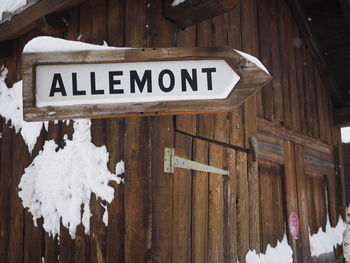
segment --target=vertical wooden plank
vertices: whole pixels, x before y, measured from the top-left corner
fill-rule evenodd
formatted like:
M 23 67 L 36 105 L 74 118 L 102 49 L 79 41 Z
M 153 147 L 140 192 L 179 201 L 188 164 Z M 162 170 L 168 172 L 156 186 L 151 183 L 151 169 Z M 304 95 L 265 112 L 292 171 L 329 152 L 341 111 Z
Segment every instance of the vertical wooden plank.
M 124 262 L 144 262 L 150 259 L 148 252 L 150 248 L 150 208 L 151 201 L 150 196 L 150 168 L 149 141 L 150 137 L 148 129 L 148 118 L 135 117 L 126 119 L 125 128 L 125 166 L 126 166 L 124 187 L 125 191 L 124 197 L 125 203 L 125 235 Z
M 192 185 L 191 170 L 183 169 L 175 169 L 175 172 L 173 176 L 173 203 L 172 207 L 173 211 L 172 238 L 172 258 L 171 262 L 177 262 L 181 263 L 190 262 L 191 250 L 191 191 Z M 181 134 L 176 134 L 175 139 L 175 151 L 176 155 L 187 159 L 192 159 L 191 153 L 192 145 L 192 138 Z
M 261 61 L 264 65 L 266 67 L 270 70 L 271 66 L 271 41 L 273 37 L 271 36 L 272 30 L 271 26 L 273 23 L 272 18 L 270 11 L 272 9 L 271 5 L 271 1 L 267 0 L 263 0 L 258 2 L 259 6 L 258 5 L 259 17 L 258 15 L 259 21 L 259 53 Z M 273 84 L 274 83 L 270 82 L 263 88 L 262 93 L 263 113 L 263 117 L 269 120 L 273 120 L 274 118 L 273 114 L 274 110 L 274 99 Z M 275 52 L 277 50 L 272 50 Z
M 285 52 L 281 52 L 282 81 L 283 97 L 284 107 L 284 120 L 283 125 L 287 128 L 291 128 L 292 122 L 291 115 L 290 92 L 288 80 L 288 54 Z M 285 20 L 289 15 L 289 9 L 284 1 L 280 1 L 280 11 L 279 22 L 281 34 L 280 43 L 281 41 L 281 50 L 288 50 L 288 41 L 289 41 L 287 32 L 289 31 L 288 26 Z
M 173 202 L 172 198 L 173 194 L 173 174 L 165 173 L 163 172 L 164 148 L 167 147 L 173 148 L 174 143 L 173 124 L 171 115 L 166 117 L 153 117 L 150 122 L 151 130 L 150 129 L 151 143 L 152 147 L 151 152 L 152 198 L 152 261 L 157 262 L 171 262 L 172 248 L 172 237 L 173 211 L 172 206 Z
M 209 19 L 197 24 L 197 46 L 202 47 L 209 47 L 213 45 L 213 23 L 212 19 Z M 198 115 L 198 135 L 206 138 L 213 139 L 214 121 L 214 115 L 212 114 L 200 114 L 202 115 Z
M 124 206 L 124 184 L 119 184 L 113 183 L 112 186 L 115 191 L 115 196 L 113 202 L 108 205 L 109 216 L 109 220 L 107 232 L 106 249 L 106 262 L 124 262 L 124 231 L 125 227 Z M 110 156 L 108 166 L 111 172 L 115 172 L 115 164 L 124 158 L 124 144 L 125 122 L 124 118 L 107 119 L 107 142 L 106 146 Z M 112 46 L 124 46 L 124 33 L 125 5 L 124 0 L 108 0 L 107 5 L 108 6 L 107 13 L 107 35 L 108 43 Z
M 326 139 L 326 135 L 325 118 L 326 118 L 325 113 L 325 106 L 323 102 L 323 97 L 322 99 L 323 94 L 322 90 L 323 88 L 321 82 L 321 77 L 319 71 L 315 68 L 314 72 L 315 86 L 316 95 L 317 105 L 317 109 L 319 124 L 319 138 L 323 141 L 327 140 Z
M 2 136 L 2 152 L 0 182 L 0 211 L 2 216 L 0 216 L 0 261 L 7 261 L 8 257 L 9 245 L 9 241 L 10 215 L 9 211 L 10 211 L 11 190 L 12 170 L 13 168 L 12 163 L 14 135 L 15 133 L 10 124 L 3 121 Z M 9 71 L 7 77 L 6 84 L 10 87 L 16 79 L 16 58 L 6 60 L 5 65 Z
M 237 246 L 238 256 L 239 262 L 245 263 L 245 256 L 249 249 L 249 202 L 248 187 L 247 164 L 247 154 L 242 152 L 236 152 L 236 164 L 237 186 L 237 209 L 238 207 L 237 215 L 238 213 L 237 220 L 237 242 L 238 240 Z
M 296 73 L 298 93 L 299 99 L 298 97 L 299 102 L 298 109 L 299 107 L 300 119 L 300 133 L 307 134 L 306 114 L 305 103 L 305 92 L 304 79 L 303 62 L 303 58 L 302 51 L 304 47 L 302 47 L 306 44 L 304 42 L 301 38 L 300 32 L 297 28 L 296 38 L 296 42 L 294 42 L 298 45 L 295 51 L 296 68 Z
M 302 262 L 307 262 L 305 263 L 311 262 L 310 246 L 309 241 L 309 224 L 308 219 L 307 188 L 305 168 L 304 157 L 304 149 L 302 145 L 296 144 L 295 147 L 295 173 L 297 178 L 298 200 L 299 215 L 300 227 L 300 233 L 302 248 Z
M 107 40 L 109 45 L 114 46 L 123 46 L 124 42 L 124 38 L 125 38 L 124 34 L 125 6 L 125 0 L 107 0 L 107 35 Z
M 240 15 L 241 11 L 240 3 L 232 10 L 232 11 L 228 13 L 228 24 L 229 30 L 227 31 L 228 37 L 228 45 L 233 48 L 241 50 L 241 19 Z M 230 126 L 229 124 L 230 130 L 230 144 L 239 146 L 244 147 L 244 142 L 243 119 L 243 106 L 240 106 L 232 111 L 230 114 Z M 261 99 L 261 94 L 260 97 Z
M 227 45 L 228 41 L 227 36 L 228 23 L 228 19 L 227 14 L 222 15 L 214 17 L 213 20 L 213 46 L 223 46 Z M 229 137 L 230 123 L 229 113 L 214 114 L 214 140 L 229 143 Z
M 298 200 L 296 179 L 295 162 L 295 156 L 294 145 L 289 141 L 285 141 L 283 146 L 284 150 L 285 166 L 284 164 L 285 184 L 286 205 L 287 215 L 288 217 L 291 212 L 296 212 L 298 215 Z M 299 263 L 303 262 L 301 258 L 301 244 L 299 238 L 294 238 L 290 233 L 288 228 L 287 234 L 288 232 L 288 237 L 289 243 L 293 251 L 293 258 L 294 262 Z
M 90 219 L 90 262 L 106 262 L 106 227 L 104 224 L 102 219 L 104 211 L 101 205 L 101 200 L 93 197 L 92 195 L 90 206 L 92 216 Z M 92 43 L 102 45 L 103 41 L 107 39 L 107 5 L 106 0 L 91 0 L 91 16 L 92 14 L 91 39 Z M 94 119 L 91 128 L 92 142 L 97 146 L 102 146 L 106 144 L 106 128 L 107 124 L 105 119 Z
M 209 225 L 208 248 L 208 262 L 223 262 L 224 251 L 223 248 L 224 241 L 223 236 L 224 223 L 223 210 L 224 210 L 223 203 L 223 175 L 211 174 L 209 176 Z M 209 144 L 209 165 L 216 167 L 221 168 L 223 167 L 224 151 L 223 147 L 215 144 Z
M 13 201 L 13 195 L 14 189 L 11 188 L 15 186 L 12 181 L 17 179 L 13 172 L 14 165 L 13 164 L 13 155 L 18 135 L 15 135 L 14 129 L 11 128 L 11 124 L 9 121 L 6 125 L 5 120 L 3 124 L 2 145 L 2 157 L 1 164 L 2 168 L 0 182 L 0 205 L 2 218 L 0 220 L 0 233 L 1 237 L 0 242 L 0 259 L 3 261 L 8 261 L 11 257 L 11 253 L 7 253 L 11 247 L 11 234 L 10 229 L 12 229 L 13 217 L 17 212 L 11 212 Z M 14 46 L 10 52 L 14 54 L 5 61 L 5 65 L 8 71 L 6 82 L 7 86 L 11 87 L 16 80 L 16 68 L 17 59 L 16 54 L 17 48 L 17 41 L 14 42 L 15 48 Z
M 91 13 L 92 7 L 92 0 L 87 0 L 80 5 L 79 16 L 79 31 L 78 40 L 83 42 L 87 42 L 91 43 L 92 35 L 92 11 Z
M 198 116 L 190 114 L 192 115 L 182 115 L 176 116 L 176 129 L 187 133 L 192 135 L 196 135 L 197 131 L 197 117 Z M 195 47 L 196 43 L 196 25 L 192 25 L 194 26 L 188 27 L 184 30 L 177 29 L 176 33 L 177 35 L 177 46 L 180 47 Z
M 232 149 L 226 149 L 226 166 L 229 172 L 229 175 L 227 185 L 227 197 L 223 200 L 227 200 L 227 212 L 228 216 L 227 229 L 224 230 L 228 232 L 228 240 L 226 241 L 228 246 L 228 254 L 229 255 L 225 254 L 225 260 L 228 262 L 237 262 L 238 257 L 237 254 L 237 209 L 236 205 L 237 195 L 237 186 L 236 163 L 236 152 Z
M 193 171 L 193 179 L 192 183 L 193 187 L 192 192 L 192 258 L 191 256 L 192 262 L 197 263 L 207 262 L 208 240 L 208 182 L 208 174 L 203 172 L 199 172 Z M 208 143 L 202 140 L 195 139 L 193 149 L 194 147 L 193 160 L 202 163 L 208 163 Z
M 70 16 L 69 27 L 65 35 L 65 39 L 72 40 L 77 40 L 79 32 L 79 7 L 73 7 L 70 12 Z
M 117 185 L 114 181 L 111 185 L 114 189 L 115 192 L 113 201 L 107 205 L 109 216 L 106 240 L 106 262 L 124 262 L 124 184 Z M 108 167 L 111 172 L 115 174 L 116 164 L 124 158 L 124 119 L 116 119 L 114 118 L 107 121 L 107 142 L 106 146 L 109 153 L 109 158 Z
M 261 229 L 261 251 L 265 252 L 268 244 L 271 244 L 271 246 L 276 246 L 276 240 L 274 240 L 275 235 L 274 232 L 274 224 L 277 222 L 274 222 L 274 211 L 273 202 L 274 204 L 273 196 L 273 187 L 272 189 L 273 184 L 274 176 L 271 170 L 270 163 L 265 161 L 259 161 L 259 174 L 260 196 L 260 205 L 261 225 L 260 223 Z M 272 191 L 265 191 L 270 188 Z
M 300 111 L 295 109 L 297 109 L 299 105 L 299 97 L 297 83 L 296 66 L 295 55 L 296 51 L 295 44 L 295 35 L 294 21 L 290 13 L 288 11 L 288 17 L 286 20 L 288 31 L 288 39 L 287 43 L 288 49 L 286 52 L 288 53 L 288 64 L 284 66 L 288 67 L 288 78 L 290 99 L 291 113 L 292 121 L 291 119 L 292 129 L 295 131 L 300 132 L 301 130 Z
M 329 168 L 329 171 L 327 175 L 326 174 L 327 180 L 327 184 L 328 202 L 329 218 L 332 226 L 336 226 L 339 216 L 339 209 L 337 201 L 337 184 L 336 180 L 337 180 L 336 176 L 333 170 Z
M 270 21 L 272 37 L 271 38 L 271 63 L 272 71 L 271 73 L 273 77 L 274 109 L 274 119 L 277 121 L 284 121 L 284 109 L 283 105 L 284 101 L 283 99 L 282 80 L 282 76 L 281 53 L 283 52 L 281 49 L 281 44 L 279 34 L 280 36 L 281 28 L 279 23 L 280 7 L 280 1 L 272 0 L 271 7 L 272 15 L 271 13 L 272 19 L 268 21 Z M 267 38 L 269 34 L 265 36 Z
M 247 212 L 247 218 L 250 231 L 247 232 L 249 236 L 248 245 L 250 249 L 260 252 L 260 245 L 259 200 L 259 195 L 258 172 L 256 160 L 254 160 L 253 151 L 247 156 L 248 160 L 248 188 L 249 192 L 248 199 L 248 205 L 249 209 Z M 241 14 L 242 36 L 242 50 L 254 56 L 259 57 L 258 35 L 257 6 L 257 1 L 255 0 L 241 1 Z M 257 131 L 257 109 L 256 96 L 251 96 L 243 105 L 243 122 L 245 130 L 245 147 L 252 149 L 250 141 L 253 136 L 256 137 Z
M 125 262 L 144 262 L 149 260 L 152 256 L 148 252 L 151 248 L 151 191 L 150 187 L 151 177 L 150 173 L 149 124 L 148 118 L 134 118 L 130 117 L 125 119 L 125 145 L 124 149 L 126 170 L 125 174 L 124 191 L 125 220 L 124 259 Z M 125 1 L 125 45 L 133 47 L 146 47 L 146 1 L 141 1 L 135 0 L 133 1 Z
M 273 175 L 272 186 L 273 184 L 273 197 L 274 223 L 275 221 L 274 228 L 274 234 L 275 232 L 274 240 L 279 240 L 280 241 L 282 240 L 285 233 L 285 226 L 287 222 L 285 220 L 285 208 L 283 192 L 282 185 L 284 175 L 283 174 L 280 164 L 275 163 L 271 166 L 271 170 Z
M 169 147 L 173 148 L 174 144 L 173 117 L 169 116 L 166 117 L 150 117 L 151 154 L 151 177 L 152 184 L 151 188 L 152 194 L 152 261 L 157 262 L 171 262 L 172 250 L 172 235 L 173 215 L 173 174 L 163 173 L 164 148 Z M 175 42 L 175 25 L 163 17 L 162 12 L 162 0 L 155 0 L 149 5 L 147 17 L 148 21 L 147 46 L 152 47 L 164 47 L 173 46 Z

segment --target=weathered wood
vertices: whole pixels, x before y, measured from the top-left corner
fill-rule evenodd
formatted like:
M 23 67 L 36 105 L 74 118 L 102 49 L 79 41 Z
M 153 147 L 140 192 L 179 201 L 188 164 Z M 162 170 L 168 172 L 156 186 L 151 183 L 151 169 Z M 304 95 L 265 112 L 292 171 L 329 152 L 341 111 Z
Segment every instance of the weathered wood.
M 124 208 L 124 184 L 120 184 L 112 183 L 111 185 L 114 189 L 115 192 L 113 201 L 107 205 L 108 209 L 108 217 L 109 215 L 108 226 L 106 236 L 106 262 L 124 262 L 124 231 L 125 227 Z M 125 123 L 124 119 L 111 119 L 107 121 L 107 140 L 106 147 L 109 154 L 109 158 L 108 167 L 111 172 L 115 174 L 116 163 L 124 159 L 124 134 L 125 130 L 124 127 Z
M 177 5 L 173 5 L 173 1 L 169 0 L 163 0 L 163 12 L 165 17 L 173 21 L 179 27 L 184 29 L 185 27 L 193 25 L 205 20 L 206 20 L 215 16 L 221 15 L 233 9 L 237 5 L 239 1 L 235 0 L 221 0 L 189 1 L 185 1 Z
M 291 212 L 296 212 L 299 216 L 298 204 L 297 185 L 295 173 L 296 173 L 295 168 L 295 155 L 294 144 L 288 141 L 284 142 L 285 162 L 284 170 L 285 178 L 285 193 L 287 193 L 286 198 L 286 204 L 287 216 L 289 216 Z M 293 237 L 288 228 L 288 239 L 293 251 L 293 258 L 294 262 L 302 262 L 301 245 L 300 238 Z
M 258 130 L 264 132 L 282 139 L 291 141 L 299 144 L 306 145 L 310 148 L 323 152 L 327 154 L 332 154 L 333 150 L 333 146 L 332 146 L 321 141 L 317 139 L 306 136 L 292 131 L 285 128 L 279 124 L 273 123 L 263 119 L 258 118 Z
M 191 262 L 191 198 L 192 180 L 191 176 L 192 174 L 191 170 L 183 169 L 175 169 L 175 172 L 173 176 L 173 202 L 172 206 L 174 215 L 172 225 L 172 244 L 171 251 L 172 249 L 171 262 L 178 262 L 180 263 Z M 175 151 L 177 156 L 192 160 L 192 138 L 181 134 L 175 134 Z
M 241 13 L 240 3 L 238 3 L 237 7 L 232 10 L 232 11 L 228 13 L 228 20 L 229 30 L 227 30 L 228 45 L 233 48 L 241 50 L 241 22 L 240 11 Z M 243 107 L 241 106 L 233 110 L 230 114 L 230 144 L 244 147 L 243 118 Z
M 296 144 L 295 147 L 295 164 L 296 184 L 298 191 L 298 205 L 299 211 L 300 231 L 300 235 L 302 247 L 301 252 L 302 250 L 302 256 L 303 262 L 307 263 L 311 262 L 311 256 L 309 240 L 309 229 L 308 216 L 307 189 L 305 168 L 304 159 L 304 150 L 302 145 Z
M 216 47 L 222 46 L 226 46 L 228 42 L 227 38 L 227 34 L 228 26 L 227 24 L 228 18 L 226 14 L 213 18 L 213 46 Z M 229 131 L 230 125 L 229 112 L 226 113 L 214 114 L 214 140 L 227 143 L 229 142 Z
M 237 205 L 238 209 L 237 214 L 237 242 L 238 240 L 237 246 L 238 256 L 239 262 L 245 262 L 245 256 L 249 249 L 249 201 L 248 186 L 247 163 L 247 154 L 242 152 L 238 151 L 236 155 L 236 165 L 237 185 Z
M 115 197 L 111 204 L 108 205 L 109 217 L 106 245 L 106 262 L 124 262 L 125 255 L 124 232 L 125 227 L 124 206 L 125 201 L 124 192 L 125 194 L 124 184 L 118 184 L 114 183 L 111 185 L 115 191 Z M 109 153 L 109 161 L 108 166 L 110 171 L 114 173 L 115 171 L 115 164 L 124 159 L 124 147 L 125 119 L 116 119 L 115 118 L 107 120 L 107 142 L 106 146 Z M 122 46 L 124 43 L 124 35 L 125 3 L 121 0 L 108 0 L 107 21 L 107 41 L 109 45 L 116 46 Z
M 271 243 L 271 246 L 275 246 L 274 226 L 276 223 L 274 220 L 274 209 L 273 205 L 275 200 L 273 198 L 273 189 L 267 191 L 265 190 L 269 188 L 273 185 L 274 175 L 271 170 L 270 163 L 265 161 L 259 161 L 259 170 L 260 202 L 261 227 L 262 225 L 261 233 L 261 248 L 262 252 L 266 252 L 267 245 Z
M 209 174 L 209 209 L 208 224 L 209 228 L 208 245 L 208 262 L 223 262 L 224 250 L 224 237 L 223 239 L 224 223 L 223 221 L 224 217 L 223 213 L 224 207 L 223 194 L 223 176 L 213 174 Z M 209 147 L 209 165 L 216 167 L 221 168 L 223 167 L 224 153 L 224 148 L 215 144 L 210 144 Z
M 242 253 L 245 252 L 245 245 L 247 244 L 249 248 L 258 252 L 260 251 L 260 235 L 259 196 L 259 190 L 258 173 L 257 160 L 254 160 L 254 154 L 251 152 L 247 157 L 247 168 L 250 168 L 245 172 L 247 173 L 248 191 L 249 191 L 248 198 L 247 218 L 250 231 L 243 232 L 243 240 L 245 234 L 248 234 L 249 240 L 244 241 L 242 245 Z M 259 57 L 258 31 L 257 4 L 257 0 L 241 1 L 241 32 L 242 50 L 254 56 Z M 257 105 L 257 96 L 253 95 L 243 104 L 243 125 L 245 130 L 244 139 L 244 147 L 252 149 L 251 139 L 257 135 L 257 116 L 258 112 Z M 242 254 L 238 259 L 242 260 Z M 239 185 L 243 182 L 246 182 L 240 180 Z
M 125 262 L 143 262 L 148 260 L 150 256 L 147 252 L 150 248 L 151 214 L 151 207 L 150 205 L 151 199 L 149 166 L 150 160 L 149 154 L 150 148 L 149 142 L 148 119 L 146 118 L 135 117 L 126 119 L 125 126 L 125 165 L 127 169 L 125 173 L 124 192 L 125 208 L 124 212 L 125 222 L 125 229 L 124 240 L 125 244 L 124 251 Z
M 19 14 L 15 16 L 10 20 L 1 24 L 0 27 L 0 31 L 3 32 L 0 37 L 0 42 L 17 37 L 31 30 L 36 27 L 35 23 L 42 17 L 48 14 L 62 10 L 78 4 L 85 0 L 72 0 L 74 1 L 67 0 L 63 1 L 47 0 L 41 0 L 35 4 Z
M 101 205 L 102 200 L 95 198 L 92 194 L 90 205 L 92 216 L 90 220 L 90 262 L 93 263 L 97 262 L 101 263 L 106 261 L 106 238 L 107 228 L 103 222 L 104 209 Z M 92 44 L 103 44 L 103 42 L 107 37 L 107 21 L 106 16 L 107 4 L 106 0 L 89 0 L 94 14 L 92 17 L 91 40 Z M 98 120 L 93 120 L 91 128 L 92 141 L 96 146 L 100 147 L 107 144 L 107 120 L 100 119 Z
M 180 115 L 176 116 L 176 129 L 194 135 L 196 135 L 197 131 L 197 116 L 195 115 Z M 177 35 L 177 46 L 180 47 L 194 47 L 196 44 L 196 25 L 192 25 L 194 26 L 189 27 L 184 30 L 179 30 L 179 29 L 176 31 Z
M 296 69 L 296 54 L 295 33 L 295 25 L 292 17 L 288 11 L 288 15 L 286 19 L 287 27 L 288 31 L 287 32 L 287 51 L 285 51 L 287 54 L 287 65 L 285 65 L 288 69 L 288 85 L 290 97 L 291 117 L 291 126 L 294 131 L 300 132 L 301 130 L 300 111 L 294 110 L 300 105 L 299 100 L 299 96 L 303 96 L 298 93 Z
M 237 246 L 237 209 L 236 205 L 237 195 L 237 187 L 236 164 L 236 152 L 232 149 L 226 149 L 226 165 L 230 175 L 228 178 L 227 187 L 227 195 L 224 200 L 227 201 L 227 221 L 228 219 L 227 225 L 227 229 L 224 230 L 228 232 L 228 237 L 227 244 L 229 249 L 228 254 L 225 254 L 225 259 L 229 262 L 237 262 L 238 257 Z
M 207 262 L 208 240 L 208 197 L 208 174 L 203 172 L 199 172 L 193 171 L 193 179 L 192 183 L 193 187 L 192 194 L 192 238 L 192 247 L 191 245 L 192 253 L 192 262 L 198 263 Z M 193 145 L 194 150 L 193 157 L 194 161 L 202 163 L 208 163 L 209 158 L 208 155 L 208 143 L 202 140 L 195 139 L 193 142 L 194 146 Z
M 197 45 L 200 46 L 206 46 L 211 47 L 213 44 L 212 34 L 213 34 L 213 19 L 209 19 L 202 22 L 197 25 Z M 198 122 L 198 135 L 204 137 L 211 139 L 213 139 L 214 118 L 214 114 L 202 114 L 197 116 Z

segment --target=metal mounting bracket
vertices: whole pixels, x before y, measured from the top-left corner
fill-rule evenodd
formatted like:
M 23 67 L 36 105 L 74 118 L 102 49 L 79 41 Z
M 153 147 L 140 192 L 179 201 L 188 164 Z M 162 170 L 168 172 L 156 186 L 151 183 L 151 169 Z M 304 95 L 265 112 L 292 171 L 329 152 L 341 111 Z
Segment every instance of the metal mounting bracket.
M 193 170 L 198 171 L 211 173 L 225 175 L 229 175 L 228 171 L 224 170 L 214 167 L 186 159 L 181 157 L 175 156 L 175 150 L 172 148 L 165 148 L 164 155 L 164 172 L 169 173 L 174 173 L 174 169 L 176 168 L 180 168 Z

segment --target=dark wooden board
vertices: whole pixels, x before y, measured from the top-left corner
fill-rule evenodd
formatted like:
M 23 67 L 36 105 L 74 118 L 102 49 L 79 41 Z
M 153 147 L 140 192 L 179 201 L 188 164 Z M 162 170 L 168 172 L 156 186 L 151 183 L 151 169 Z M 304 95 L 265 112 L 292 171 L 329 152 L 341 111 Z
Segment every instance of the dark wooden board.
M 213 17 L 216 16 L 221 15 L 231 10 L 236 7 L 239 1 L 235 0 L 206 0 L 184 1 L 177 5 L 173 5 L 173 0 L 163 0 L 163 10 L 164 16 L 174 22 L 179 27 L 183 29 L 188 26 L 190 26 Z

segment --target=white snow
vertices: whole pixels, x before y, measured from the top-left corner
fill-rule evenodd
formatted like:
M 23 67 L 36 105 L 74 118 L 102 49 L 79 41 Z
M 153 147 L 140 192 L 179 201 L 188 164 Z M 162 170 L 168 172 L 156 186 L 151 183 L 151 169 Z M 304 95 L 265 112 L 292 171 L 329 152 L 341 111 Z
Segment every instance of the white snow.
M 42 122 L 27 122 L 23 120 L 23 114 L 22 85 L 22 81 L 15 83 L 11 89 L 8 88 L 5 82 L 6 77 L 8 72 L 6 68 L 2 67 L 0 75 L 0 115 L 5 118 L 6 122 L 11 121 L 11 125 L 15 128 L 16 133 L 20 131 L 23 138 L 27 146 L 30 153 L 31 153 L 33 149 L 40 134 L 43 124 Z
M 18 9 L 26 5 L 27 4 L 27 0 L 1 0 L 0 7 L 0 22 L 2 19 L 2 13 L 4 12 L 8 12 L 12 13 Z
M 350 141 L 350 127 L 343 127 L 345 128 L 341 128 L 341 134 L 342 142 L 345 143 L 349 143 Z
M 33 39 L 28 42 L 23 49 L 23 53 L 46 52 L 64 52 L 73 51 L 96 50 L 102 50 L 125 49 L 131 49 L 129 48 L 119 48 L 106 46 L 106 44 L 104 41 L 104 45 L 100 46 L 101 45 L 95 45 L 77 41 L 67 40 L 46 36 L 41 36 Z
M 293 252 L 291 248 L 288 243 L 286 235 L 285 234 L 281 242 L 278 241 L 276 247 L 272 247 L 268 245 L 265 253 L 257 253 L 254 251 L 249 251 L 246 255 L 245 260 L 246 258 L 246 263 L 292 263 L 293 261 Z
M 114 189 L 107 184 L 111 181 L 119 183 L 123 180 L 118 175 L 122 171 L 119 167 L 116 174 L 110 173 L 107 167 L 109 155 L 105 146 L 98 147 L 91 143 L 91 120 L 78 120 L 74 122 L 74 132 L 72 140 L 68 140 L 66 135 L 65 138 L 66 146 L 60 150 L 54 141 L 46 141 L 43 149 L 28 168 L 27 167 L 19 185 L 20 190 L 19 195 L 23 202 L 23 206 L 29 209 L 33 216 L 33 220 L 35 224 L 37 219 L 43 217 L 43 227 L 52 236 L 59 235 L 60 227 L 60 219 L 65 227 L 69 229 L 71 237 L 75 239 L 76 228 L 81 222 L 87 234 L 89 233 L 91 212 L 90 211 L 90 202 L 91 194 L 94 193 L 96 197 L 109 203 L 114 199 Z M 108 223 L 108 213 L 103 218 L 104 223 Z M 81 207 L 83 207 L 83 214 L 81 214 Z
M 174 0 L 172 4 L 170 4 L 174 7 L 186 1 L 184 0 Z
M 328 218 L 327 217 L 326 230 L 324 233 L 320 227 L 318 231 L 318 232 L 315 234 L 309 236 L 310 242 L 311 256 L 315 256 L 317 257 L 323 254 L 333 252 L 333 247 L 336 247 L 337 245 L 341 245 L 343 240 L 343 234 L 346 228 L 346 223 L 339 217 L 338 223 L 337 223 L 336 227 L 332 227 Z
M 260 60 L 255 57 L 251 55 L 235 49 L 235 51 L 255 65 L 264 71 L 268 74 L 270 75 L 270 74 L 266 68 L 261 62 Z
M 346 222 L 347 224 L 346 229 L 344 233 L 343 240 L 343 252 L 345 260 L 345 262 L 349 263 L 350 261 L 350 204 L 347 208 L 346 215 Z

